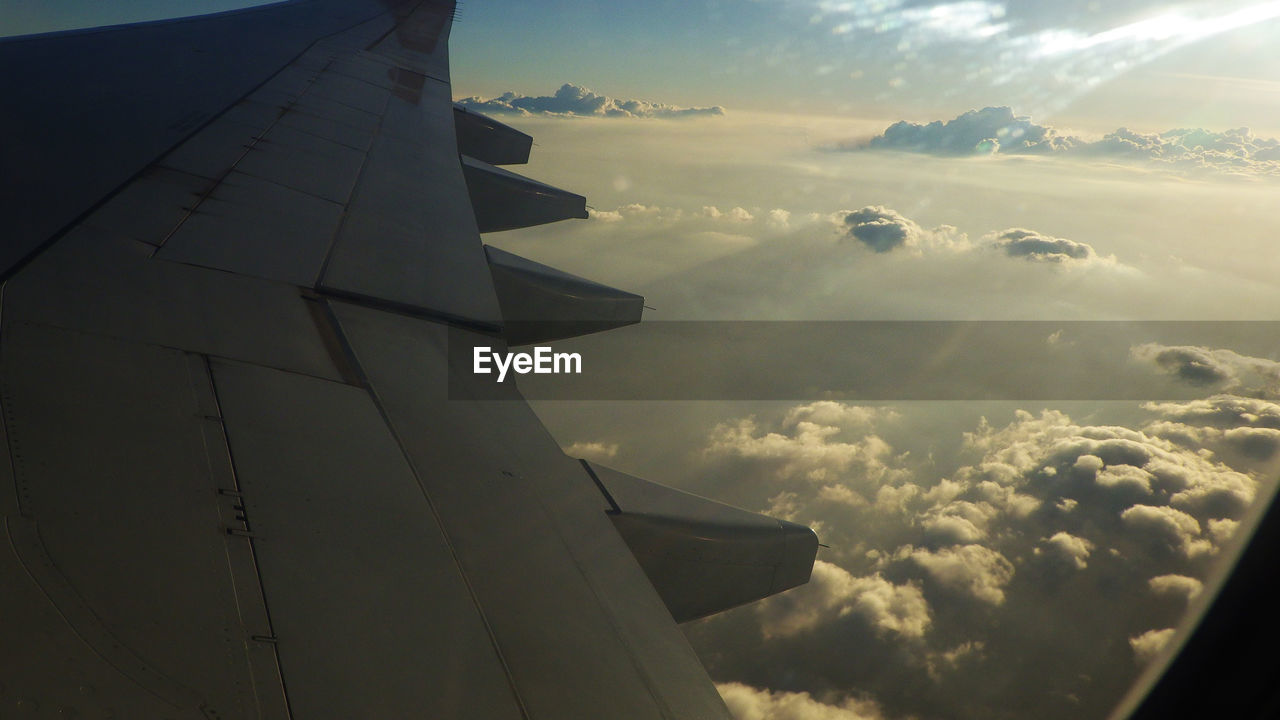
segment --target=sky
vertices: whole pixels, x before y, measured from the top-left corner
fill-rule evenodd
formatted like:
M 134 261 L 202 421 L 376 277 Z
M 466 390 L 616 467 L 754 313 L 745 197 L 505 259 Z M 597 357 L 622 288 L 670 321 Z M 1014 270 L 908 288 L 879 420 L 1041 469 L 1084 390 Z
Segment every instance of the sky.
M 1274 123 L 1268 102 L 1274 103 L 1280 60 L 1274 50 L 1274 19 L 1280 8 L 1275 2 L 1195 2 L 1163 5 L 1150 2 L 987 2 L 979 0 L 939 3 L 898 0 L 786 0 L 779 2 L 712 0 L 615 5 L 585 0 L 527 3 L 465 3 L 454 37 L 455 83 L 462 94 L 495 94 L 518 88 L 526 92 L 554 77 L 626 97 L 643 97 L 660 82 L 664 101 L 684 105 L 720 104 L 740 109 L 861 114 L 871 110 L 894 111 L 905 116 L 957 112 L 987 105 L 1013 105 L 1023 114 L 1111 121 L 1162 129 L 1193 123 Z
M 1280 345 L 1267 324 L 1246 340 L 1190 321 L 1278 321 L 1280 261 L 1271 249 L 1278 232 L 1280 3 L 755 2 L 740 0 L 613 6 L 601 3 L 466 3 L 451 42 L 455 97 L 535 136 L 534 157 L 522 173 L 588 195 L 590 220 L 488 235 L 489 244 L 646 296 L 648 329 L 624 329 L 564 346 L 607 366 L 598 382 L 622 401 L 559 401 L 556 386 L 523 381 L 540 415 L 569 454 L 816 528 L 823 544 L 809 585 L 684 627 L 736 717 L 793 720 L 941 718 L 1104 718 L 1161 651 L 1221 566 L 1250 507 L 1273 491 L 1280 462 Z M 956 360 L 963 338 L 941 338 L 942 356 L 878 356 L 903 349 L 856 345 L 863 321 L 952 321 L 1043 321 L 1043 336 L 1020 345 L 1001 335 L 975 360 Z M 1149 400 L 1043 400 L 1035 390 L 956 399 L 988 377 L 1021 374 L 1030 360 L 1055 388 L 1111 382 L 1154 388 Z M 723 349 L 735 321 L 785 321 L 787 332 L 744 349 L 735 363 L 664 330 L 690 319 Z M 928 364 L 974 374 L 948 388 L 914 372 Z M 860 369 L 896 359 L 903 371 L 878 377 L 869 402 Z M 730 388 L 714 400 L 671 401 L 691 385 Z M 753 400 L 785 382 L 813 386 L 790 400 Z
M 486 235 L 486 243 L 645 296 L 652 332 L 626 328 L 566 344 L 621 378 L 646 372 L 740 389 L 711 400 L 672 401 L 659 379 L 651 396 L 618 401 L 567 401 L 527 384 L 536 411 L 568 453 L 749 509 L 812 525 L 824 542 L 809 585 L 684 627 L 739 720 L 901 720 L 907 718 L 1103 718 L 1163 647 L 1222 562 L 1250 509 L 1273 490 L 1280 465 L 1280 344 L 1264 331 L 1247 341 L 1191 321 L 1280 321 L 1277 191 L 1280 172 L 1280 2 L 922 2 L 918 0 L 703 0 L 643 3 L 466 0 L 451 37 L 454 98 L 534 135 L 533 157 L 520 173 L 588 196 L 590 219 Z M 1031 391 L 962 399 L 965 380 L 923 398 L 908 391 L 931 378 L 889 375 L 873 403 L 851 392 L 854 371 L 887 350 L 882 346 L 844 347 L 805 321 L 883 321 L 1041 321 L 1045 332 L 1019 346 L 993 342 L 967 372 L 1015 375 L 1032 355 L 1047 378 L 1126 377 L 1170 390 L 1145 400 L 1048 401 Z M 97 2 L 10 3 L 0 10 L 0 35 L 45 31 L 229 9 L 244 2 Z M 741 320 L 800 323 L 805 342 L 758 342 L 731 368 L 685 344 L 664 358 L 663 322 L 693 320 L 709 333 Z M 815 379 L 812 391 L 784 400 L 752 399 L 769 374 Z M 1154 321 L 1115 341 L 1099 342 L 1104 321 Z M 948 360 L 940 355 L 903 358 L 903 368 Z

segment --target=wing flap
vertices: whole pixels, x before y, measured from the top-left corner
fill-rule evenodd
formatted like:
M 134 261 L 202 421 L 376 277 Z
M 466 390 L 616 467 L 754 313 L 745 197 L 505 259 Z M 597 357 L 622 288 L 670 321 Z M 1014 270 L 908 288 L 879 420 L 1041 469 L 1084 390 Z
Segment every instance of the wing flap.
M 375 0 L 300 0 L 261 8 L 186 19 L 0 41 L 0 66 L 23 70 L 0 75 L 0 95 L 8 99 L 0 114 L 0 133 L 23 141 L 7 143 L 0 157 L 0 210 L 6 219 L 6 238 L 0 246 L 0 273 L 9 274 L 94 205 L 179 142 L 293 61 L 316 39 L 384 14 L 386 6 Z

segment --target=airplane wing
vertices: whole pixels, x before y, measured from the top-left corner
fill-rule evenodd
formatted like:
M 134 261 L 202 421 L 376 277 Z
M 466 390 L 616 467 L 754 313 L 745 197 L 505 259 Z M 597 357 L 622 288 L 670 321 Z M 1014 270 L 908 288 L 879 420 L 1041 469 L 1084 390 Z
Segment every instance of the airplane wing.
M 745 513 L 564 456 L 510 382 L 472 399 L 449 382 L 469 369 L 450 365 L 448 347 L 455 338 L 504 348 L 639 321 L 641 298 L 482 245 L 479 232 L 585 216 L 583 198 L 496 167 L 528 158 L 529 136 L 451 104 L 447 50 L 452 1 L 297 0 L 211 16 L 0 41 L 4 237 L 0 249 L 0 452 L 0 716 L 228 720 L 246 718 L 726 718 L 726 708 L 676 624 L 804 583 L 817 543 L 809 529 Z

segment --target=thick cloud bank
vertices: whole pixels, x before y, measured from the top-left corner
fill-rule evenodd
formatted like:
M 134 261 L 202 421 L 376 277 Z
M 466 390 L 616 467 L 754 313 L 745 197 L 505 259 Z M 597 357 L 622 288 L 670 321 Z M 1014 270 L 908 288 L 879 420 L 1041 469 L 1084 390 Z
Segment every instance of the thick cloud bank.
M 475 96 L 456 101 L 461 105 L 479 112 L 496 113 L 515 113 L 526 115 L 643 118 L 667 118 L 723 115 L 725 110 L 721 106 L 687 108 L 678 106 L 632 99 L 620 99 L 598 94 L 582 86 L 566 83 L 551 96 L 530 96 L 509 92 L 497 97 L 487 99 Z
M 707 661 L 737 717 L 847 718 L 876 713 L 883 717 L 1040 718 L 1104 717 L 1140 670 L 1170 642 L 1175 627 L 1246 510 L 1280 466 L 1280 404 L 1270 400 L 1280 382 L 1267 361 L 1216 348 L 1135 345 L 1130 356 L 1157 373 L 1170 372 L 1192 387 L 1228 385 L 1241 394 L 1216 394 L 1195 401 L 1146 403 L 1144 418 L 1121 424 L 1081 421 L 1060 410 L 1017 411 L 1007 423 L 980 422 L 958 440 L 959 452 L 946 463 L 896 447 L 912 431 L 914 409 L 868 408 L 829 401 L 800 404 L 770 418 L 750 416 L 720 423 L 709 434 L 703 449 L 705 475 L 740 493 L 735 502 L 815 527 L 825 544 L 808 585 L 690 627 L 695 646 L 716 648 Z M 1231 371 L 1177 373 L 1183 362 L 1232 367 Z
M 1015 116 L 1010 107 L 989 107 L 966 112 L 951 120 L 921 124 L 904 121 L 896 122 L 864 146 L 870 148 L 949 156 L 1032 154 L 1052 154 L 1150 161 L 1188 170 L 1201 169 L 1253 175 L 1280 175 L 1280 140 L 1255 136 L 1247 127 L 1217 132 L 1198 128 L 1169 130 L 1161 133 L 1146 133 L 1120 128 L 1098 140 L 1091 140 L 1063 133 L 1052 127 L 1035 123 L 1027 116 Z

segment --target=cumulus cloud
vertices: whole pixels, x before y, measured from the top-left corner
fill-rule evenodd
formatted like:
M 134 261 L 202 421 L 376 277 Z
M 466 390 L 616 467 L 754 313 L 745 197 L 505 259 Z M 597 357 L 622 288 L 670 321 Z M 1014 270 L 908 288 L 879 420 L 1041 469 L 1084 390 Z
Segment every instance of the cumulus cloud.
M 936 542 L 947 544 L 958 544 L 971 543 L 981 540 L 987 536 L 989 523 L 999 512 L 995 506 L 988 502 L 974 502 L 962 500 L 953 500 L 944 504 L 935 505 L 920 516 L 919 522 L 927 537 Z
M 1009 107 L 989 107 L 979 110 L 970 110 L 947 122 L 934 121 L 924 125 L 905 121 L 894 123 L 881 134 L 869 140 L 869 148 L 886 149 L 943 155 L 964 155 L 1027 152 L 1042 153 L 1068 149 L 1078 142 L 1075 138 L 1059 136 L 1053 128 L 1032 123 L 1029 117 L 1017 117 Z
M 741 207 L 734 207 L 731 209 L 722 211 L 717 206 L 704 206 L 702 209 L 702 214 L 707 217 L 715 219 L 725 219 L 737 222 L 749 222 L 755 219 L 755 216 L 749 211 Z
M 1158 538 L 1168 544 L 1171 548 L 1189 558 L 1213 552 L 1214 547 L 1211 541 L 1202 537 L 1200 524 L 1191 515 L 1171 507 L 1163 506 L 1135 505 L 1121 512 L 1121 519 L 1129 526 L 1141 532 Z
M 1267 474 L 1255 456 L 1232 450 L 1227 433 L 1280 430 L 1280 406 L 1263 400 L 1218 395 L 1193 402 L 1144 404 L 1146 416 L 1125 425 L 1078 422 L 1061 410 L 1017 411 L 1006 425 L 983 421 L 957 441 L 958 451 L 918 455 L 900 449 L 913 427 L 914 410 L 866 407 L 831 401 L 808 403 L 719 424 L 706 440 L 705 472 L 733 488 L 767 487 L 744 506 L 783 511 L 790 520 L 820 525 L 826 547 L 810 584 L 740 612 L 718 616 L 690 629 L 695 646 L 730 647 L 749 662 L 719 655 L 707 661 L 715 678 L 760 685 L 786 672 L 787 687 L 824 700 L 833 689 L 875 699 L 893 717 L 993 717 L 1012 708 L 1037 707 L 1046 719 L 1105 715 L 1147 661 L 1168 641 L 1174 627 L 1206 577 Z M 974 686 L 1001 688 L 988 695 L 971 691 Z M 845 648 L 866 648 L 853 659 Z M 956 711 L 955 697 L 972 704 Z
M 971 544 L 935 551 L 907 546 L 899 550 L 899 556 L 906 557 L 923 567 L 937 582 L 953 590 L 967 594 L 983 602 L 998 606 L 1005 601 L 1004 588 L 1014 576 L 1014 567 L 1002 554 L 982 545 Z
M 1175 632 L 1174 628 L 1149 630 L 1135 637 L 1129 638 L 1129 643 L 1133 651 L 1136 661 L 1140 664 L 1145 665 L 1154 659 L 1168 643 L 1172 638 Z
M 1102 256 L 1088 243 L 1057 237 L 1026 228 L 1011 228 L 987 234 L 980 244 L 974 244 L 954 226 L 948 225 L 926 228 L 892 208 L 873 205 L 854 211 L 841 211 L 833 217 L 844 238 L 858 241 L 879 255 L 901 250 L 917 256 L 927 251 L 967 252 L 980 247 L 996 251 L 1009 258 L 1064 267 L 1079 267 L 1087 265 L 1117 265 L 1115 255 Z M 1050 337 L 1050 343 L 1054 344 L 1061 339 Z
M 923 636 L 931 624 L 930 609 L 919 587 L 912 583 L 895 585 L 877 573 L 866 577 L 856 577 L 837 565 L 817 559 L 809 584 L 802 589 L 766 600 L 757 606 L 763 634 L 767 637 L 787 637 L 810 631 L 819 626 L 850 615 L 857 616 L 876 632 L 914 638 Z
M 584 87 L 565 82 L 552 96 L 531 96 L 508 92 L 493 98 L 469 97 L 456 101 L 460 105 L 480 112 L 497 113 L 515 113 L 526 115 L 644 118 L 667 118 L 723 115 L 725 110 L 721 106 L 701 107 L 684 107 L 633 99 L 620 99 L 598 94 Z
M 1059 531 L 1052 536 L 1043 540 L 1045 549 L 1037 548 L 1036 552 L 1055 558 L 1079 570 L 1087 568 L 1087 560 L 1095 545 L 1084 538 L 1075 536 L 1063 531 Z
M 1200 169 L 1258 175 L 1280 175 L 1280 140 L 1256 136 L 1247 127 L 1217 132 L 1198 128 L 1170 130 L 1162 133 L 1142 133 L 1122 127 L 1096 141 L 1065 134 L 1050 126 L 1033 123 L 1029 117 L 1015 115 L 1010 107 L 988 107 L 966 112 L 951 120 L 921 124 L 904 121 L 895 123 L 860 147 L 950 156 L 1033 154 L 1051 154 L 1140 160 L 1188 170 Z
M 1011 228 L 994 234 L 991 238 L 991 246 L 1011 257 L 1024 259 L 1028 261 L 1064 264 L 1098 262 L 1102 261 L 1114 262 L 1114 255 L 1102 259 L 1089 244 L 1068 239 L 1055 237 L 1024 228 Z
M 884 717 L 878 705 L 872 700 L 848 698 L 831 703 L 821 702 L 806 692 L 779 692 L 756 688 L 742 683 L 717 683 L 717 688 L 735 720 L 880 720 Z
M 791 214 L 789 211 L 781 208 L 776 208 L 769 211 L 768 216 L 768 221 L 770 225 L 781 228 L 785 228 L 789 226 Z
M 1227 349 L 1192 346 L 1172 346 L 1155 343 L 1145 343 L 1131 348 L 1131 357 L 1136 361 L 1152 364 L 1164 372 L 1191 385 L 1225 391 L 1235 391 L 1245 388 L 1246 393 L 1263 397 L 1280 397 L 1280 363 L 1269 359 L 1246 356 Z
M 955 227 L 945 225 L 929 230 L 923 228 L 915 222 L 892 209 L 882 206 L 868 206 L 859 210 L 847 212 L 842 219 L 847 237 L 859 241 L 875 252 L 884 253 L 900 248 L 916 251 L 927 248 L 960 247 L 964 238 L 958 235 Z
M 1189 600 L 1199 594 L 1203 588 L 1203 583 L 1196 578 L 1175 574 L 1167 574 L 1150 578 L 1148 582 L 1150 588 L 1155 594 L 1180 597 Z
M 874 433 L 847 440 L 840 439 L 846 432 L 864 427 L 872 417 L 889 417 L 893 411 L 866 409 L 837 409 L 834 403 L 821 401 L 797 407 L 789 412 L 780 431 L 764 431 L 753 417 L 719 425 L 712 431 L 707 453 L 713 456 L 727 456 L 761 461 L 773 466 L 781 479 L 800 478 L 823 484 L 841 480 L 853 473 L 873 483 L 882 480 L 891 472 L 892 448 Z
M 1188 427 L 1193 426 L 1216 429 L 1251 428 L 1258 429 L 1280 429 L 1280 404 L 1261 398 L 1240 397 L 1236 395 L 1218 394 L 1207 398 L 1181 402 L 1157 402 L 1149 403 L 1143 406 L 1168 420 L 1176 422 Z
M 1141 430 L 1112 426 L 1078 426 L 1063 413 L 1047 410 L 1037 417 L 1020 411 L 1015 423 L 999 431 L 983 428 L 967 437 L 971 447 L 989 450 L 988 461 L 970 473 L 1017 485 L 1026 483 L 1028 474 L 1059 478 L 1050 483 L 1063 497 L 1107 503 L 1120 509 L 1134 505 L 1170 504 L 1190 519 L 1192 513 L 1204 520 L 1237 514 L 1255 497 L 1257 481 L 1201 452 L 1200 446 L 1188 447 L 1164 436 L 1168 424 L 1158 421 Z M 1130 522 L 1135 527 L 1151 529 L 1184 522 L 1171 516 L 1159 522 L 1145 511 L 1137 511 Z M 1209 546 L 1179 541 L 1192 555 L 1210 551 Z

